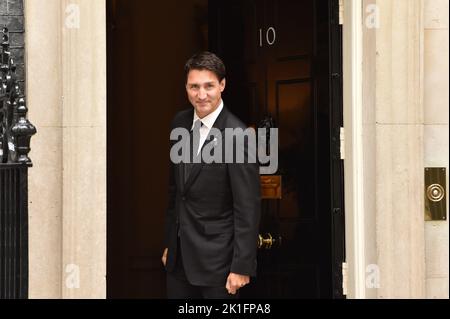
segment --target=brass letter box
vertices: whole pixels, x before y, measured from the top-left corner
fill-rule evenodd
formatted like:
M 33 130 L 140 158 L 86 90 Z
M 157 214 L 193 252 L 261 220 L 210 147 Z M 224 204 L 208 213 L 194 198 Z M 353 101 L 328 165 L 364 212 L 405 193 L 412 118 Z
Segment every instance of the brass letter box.
M 264 199 L 281 199 L 281 176 L 279 175 L 262 175 L 261 177 L 260 175 L 261 185 L 261 198 Z

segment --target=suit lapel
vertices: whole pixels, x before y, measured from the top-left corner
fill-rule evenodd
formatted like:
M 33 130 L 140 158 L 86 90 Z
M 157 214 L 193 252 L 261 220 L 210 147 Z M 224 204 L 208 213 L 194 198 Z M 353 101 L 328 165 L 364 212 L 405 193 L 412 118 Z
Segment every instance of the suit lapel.
M 184 193 L 185 183 L 185 175 L 184 177 L 185 171 L 185 164 L 182 160 L 177 166 L 177 172 L 180 189 L 181 193 Z M 193 115 L 194 110 L 192 107 L 189 113 L 188 111 L 186 116 L 182 121 L 181 126 L 189 131 L 190 131 L 192 125 Z

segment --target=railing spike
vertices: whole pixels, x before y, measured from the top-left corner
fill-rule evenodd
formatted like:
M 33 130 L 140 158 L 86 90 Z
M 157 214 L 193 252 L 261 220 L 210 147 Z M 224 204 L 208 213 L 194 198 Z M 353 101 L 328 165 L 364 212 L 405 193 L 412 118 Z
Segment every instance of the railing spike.
M 28 111 L 25 100 L 20 91 L 20 86 L 16 79 L 16 66 L 10 52 L 9 43 L 9 32 L 7 26 L 2 26 L 2 40 L 0 52 L 0 148 L 0 163 L 19 163 L 31 166 L 32 162 L 28 156 L 30 149 L 30 139 L 36 133 L 36 129 L 29 121 L 26 117 Z

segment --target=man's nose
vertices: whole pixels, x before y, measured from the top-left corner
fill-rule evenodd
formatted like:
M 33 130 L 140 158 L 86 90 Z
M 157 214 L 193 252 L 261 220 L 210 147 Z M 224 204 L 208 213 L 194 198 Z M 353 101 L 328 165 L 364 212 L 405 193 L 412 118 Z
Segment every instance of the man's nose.
M 205 99 L 206 99 L 207 95 L 205 90 L 202 87 L 199 91 L 198 96 L 198 98 L 202 100 Z

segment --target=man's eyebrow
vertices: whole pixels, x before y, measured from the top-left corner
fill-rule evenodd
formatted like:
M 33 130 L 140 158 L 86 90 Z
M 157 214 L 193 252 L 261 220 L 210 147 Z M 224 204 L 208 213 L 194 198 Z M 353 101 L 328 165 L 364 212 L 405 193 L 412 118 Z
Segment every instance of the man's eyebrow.
M 209 81 L 211 82 L 197 83 L 189 83 L 187 84 L 191 86 L 194 85 L 199 85 L 197 86 L 203 85 L 207 85 L 214 84 L 214 81 Z

